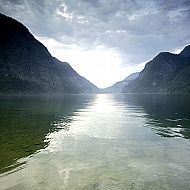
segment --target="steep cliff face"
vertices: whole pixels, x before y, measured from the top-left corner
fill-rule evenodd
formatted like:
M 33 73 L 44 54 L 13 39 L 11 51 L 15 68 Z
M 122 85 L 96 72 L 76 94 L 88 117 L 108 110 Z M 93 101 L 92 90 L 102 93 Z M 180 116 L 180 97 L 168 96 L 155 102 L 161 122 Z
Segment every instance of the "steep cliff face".
M 0 31 L 0 76 L 1 74 L 0 83 L 0 93 L 93 93 L 97 91 L 97 87 L 84 78 L 79 75 L 68 63 L 60 61 L 52 57 L 45 46 L 35 39 L 26 27 L 17 21 L 11 18 L 4 15 L 0 14 L 0 24 L 2 27 Z
M 145 67 L 142 72 L 141 71 L 138 78 L 128 85 L 124 87 L 123 91 L 125 92 L 132 93 L 189 93 L 190 91 L 189 92 L 190 81 L 188 76 L 190 75 L 189 68 L 188 70 L 190 63 L 189 51 L 190 49 L 188 45 L 180 54 L 176 55 L 168 52 L 164 52 L 157 55 L 154 59 L 147 63 Z

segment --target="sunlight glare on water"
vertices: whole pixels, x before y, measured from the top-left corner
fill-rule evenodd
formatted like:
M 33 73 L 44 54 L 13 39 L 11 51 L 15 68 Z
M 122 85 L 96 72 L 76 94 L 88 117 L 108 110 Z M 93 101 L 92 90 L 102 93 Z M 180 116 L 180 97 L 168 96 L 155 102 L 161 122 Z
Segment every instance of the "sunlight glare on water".
M 28 189 L 66 189 L 70 190 L 79 189 L 91 190 L 96 189 L 114 190 L 131 189 L 187 189 L 190 185 L 190 166 L 189 162 L 190 150 L 190 145 L 188 133 L 189 129 L 189 113 L 186 109 L 181 111 L 181 106 L 185 109 L 184 105 L 188 106 L 188 102 L 173 103 L 173 98 L 169 98 L 170 102 L 165 99 L 169 97 L 159 97 L 131 95 L 99 95 L 83 96 L 68 96 L 63 100 L 46 100 L 49 103 L 43 102 L 44 109 L 33 115 L 33 119 L 36 123 L 41 120 L 47 119 L 52 129 L 46 130 L 43 140 L 48 145 L 28 156 L 18 159 L 17 162 L 24 163 L 21 167 L 1 174 L 0 183 L 0 189 L 13 189 L 17 190 Z M 169 138 L 169 130 L 182 135 L 177 138 Z M 165 109 L 165 114 L 162 108 L 166 107 L 165 102 L 167 102 L 169 110 Z M 174 126 L 172 126 L 174 118 L 178 123 Z M 37 130 L 38 136 L 40 132 L 39 127 Z M 32 108 L 27 106 L 26 111 Z M 177 109 L 179 114 L 175 115 Z M 36 108 L 40 105 L 39 101 Z M 32 106 L 36 105 L 33 102 Z M 186 118 L 187 120 L 179 119 Z M 27 130 L 25 127 L 25 134 Z

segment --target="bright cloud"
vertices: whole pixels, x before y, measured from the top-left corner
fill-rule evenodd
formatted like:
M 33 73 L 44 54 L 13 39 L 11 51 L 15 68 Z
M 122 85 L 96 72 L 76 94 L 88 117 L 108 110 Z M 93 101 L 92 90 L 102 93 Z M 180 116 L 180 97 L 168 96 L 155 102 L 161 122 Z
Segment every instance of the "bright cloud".
M 0 0 L 0 12 L 13 17 L 20 21 L 29 28 L 30 31 L 47 46 L 52 55 L 64 61 L 69 62 L 76 71 L 100 87 L 107 86 L 124 78 L 128 75 L 143 68 L 146 62 L 162 51 L 169 51 L 177 53 L 184 47 L 190 43 L 190 0 L 170 0 L 172 1 L 159 0 L 74 0 Z
M 47 38 L 35 37 L 40 41 L 47 46 L 52 55 L 56 57 L 62 61 L 66 61 L 70 63 L 73 68 L 81 75 L 88 79 L 97 86 L 101 88 L 106 87 L 111 85 L 117 81 L 123 80 L 126 76 L 134 72 L 141 71 L 145 64 L 141 64 L 134 66 L 128 66 L 127 69 L 122 67 L 123 60 L 121 56 L 116 49 L 106 47 L 102 46 L 98 46 L 94 48 L 88 50 L 79 46 L 75 45 L 66 45 L 59 42 L 53 39 Z

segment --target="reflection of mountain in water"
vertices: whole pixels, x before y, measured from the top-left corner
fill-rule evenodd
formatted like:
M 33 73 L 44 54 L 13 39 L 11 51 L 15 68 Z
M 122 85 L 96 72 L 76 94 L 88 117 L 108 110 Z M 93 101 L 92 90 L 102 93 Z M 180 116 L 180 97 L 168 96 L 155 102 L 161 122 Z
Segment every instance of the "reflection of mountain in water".
M 131 95 L 125 95 L 125 100 L 127 104 L 131 104 L 139 106 L 143 108 L 146 114 L 147 120 L 148 118 L 147 126 L 157 131 L 156 132 L 156 133 L 164 137 L 184 137 L 182 138 L 190 139 L 190 108 L 189 110 L 190 104 L 190 99 L 188 95 L 152 95 L 148 94 L 140 95 L 135 94 Z
M 21 158 L 29 156 L 33 154 L 37 151 L 47 146 L 48 142 L 45 142 L 44 140 L 47 133 L 60 129 L 60 127 L 56 126 L 54 121 L 57 119 L 62 119 L 67 124 L 72 121 L 72 115 L 77 114 L 77 110 L 84 108 L 88 102 L 93 101 L 93 95 L 85 96 L 85 98 L 76 95 L 72 96 L 56 97 L 51 96 L 43 98 L 45 96 L 25 97 L 12 97 L 6 98 L 1 97 L 0 102 L 0 142 L 1 146 L 0 169 L 0 173 L 7 171 L 14 168 L 22 163 L 15 162 Z
M 81 189 L 174 189 L 185 189 L 190 186 L 189 177 L 189 162 L 190 142 L 189 140 L 170 138 L 161 138 L 166 134 L 169 136 L 175 136 L 170 133 L 176 126 L 170 126 L 167 122 L 179 122 L 172 120 L 182 118 L 189 118 L 188 101 L 185 97 L 141 95 L 122 95 L 103 94 L 88 97 L 86 96 L 79 96 L 63 97 L 66 99 L 47 99 L 43 101 L 37 99 L 32 101 L 28 100 L 20 103 L 17 107 L 17 112 L 28 102 L 32 114 L 26 117 L 30 127 L 22 128 L 29 137 L 33 136 L 33 131 L 36 131 L 36 137 L 40 137 L 42 143 L 44 138 L 48 142 L 48 146 L 39 152 L 25 158 L 17 160 L 20 164 L 24 162 L 28 163 L 22 167 L 17 167 L 10 176 L 10 172 L 2 174 L 0 178 L 1 189 L 60 189 L 60 188 L 72 190 Z M 189 138 L 189 134 L 179 131 L 176 135 Z M 188 123 L 181 126 L 184 131 L 188 131 Z M 29 142 L 30 147 L 34 147 L 35 139 Z M 12 106 L 8 109 L 10 116 L 16 112 L 11 112 Z M 30 122 L 34 122 L 33 129 Z M 26 152 L 21 155 L 26 157 Z M 28 143 L 24 138 L 24 143 Z M 18 148 L 22 145 L 17 144 Z M 26 119 L 23 115 L 21 118 Z M 10 100 L 6 100 L 7 104 Z

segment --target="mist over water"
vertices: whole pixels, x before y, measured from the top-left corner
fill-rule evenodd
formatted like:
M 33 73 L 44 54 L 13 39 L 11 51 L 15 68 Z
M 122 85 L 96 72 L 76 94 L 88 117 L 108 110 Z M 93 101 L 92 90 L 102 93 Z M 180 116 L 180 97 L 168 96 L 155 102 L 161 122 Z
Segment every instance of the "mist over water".
M 122 94 L 86 95 L 44 96 L 0 97 L 0 104 L 0 189 L 12 189 L 16 190 L 33 189 L 93 189 L 111 189 L 115 190 L 130 189 L 188 189 L 190 186 L 190 165 L 189 161 L 190 155 L 190 100 L 189 96 L 183 95 L 152 95 Z

